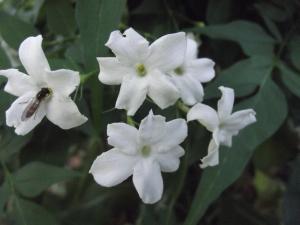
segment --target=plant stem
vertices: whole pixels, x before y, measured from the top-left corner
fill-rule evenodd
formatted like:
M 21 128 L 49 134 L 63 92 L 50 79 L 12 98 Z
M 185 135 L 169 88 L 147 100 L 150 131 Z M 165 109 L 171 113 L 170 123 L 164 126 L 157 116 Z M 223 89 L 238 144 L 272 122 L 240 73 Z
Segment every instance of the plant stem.
M 189 113 L 187 112 L 191 109 L 183 103 L 184 102 L 178 101 L 176 105 L 178 106 L 176 107 L 182 111 L 182 112 L 187 113 Z
M 176 187 L 173 195 L 171 201 L 167 210 L 166 219 L 165 225 L 171 225 L 171 219 L 173 210 L 178 198 L 179 198 L 181 192 L 184 185 L 184 183 L 187 171 L 188 165 L 188 163 L 187 150 L 186 153 L 183 159 L 180 170 L 179 171 L 178 177 L 176 180 Z
M 93 137 L 91 140 L 89 148 L 88 157 L 85 163 L 85 166 L 83 170 L 83 175 L 79 181 L 77 188 L 72 201 L 71 200 L 72 204 L 77 203 L 80 198 L 84 193 L 85 192 L 85 188 L 87 185 L 89 174 L 89 170 L 94 159 L 95 159 L 99 152 L 99 148 L 100 150 L 102 145 L 101 140 L 96 137 Z

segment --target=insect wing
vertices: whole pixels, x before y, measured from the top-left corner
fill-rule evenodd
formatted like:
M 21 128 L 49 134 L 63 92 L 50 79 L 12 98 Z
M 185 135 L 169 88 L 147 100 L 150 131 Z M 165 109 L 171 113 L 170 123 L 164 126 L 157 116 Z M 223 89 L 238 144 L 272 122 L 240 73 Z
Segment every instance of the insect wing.
M 39 106 L 40 102 L 37 98 L 33 98 L 30 102 L 26 107 L 23 112 L 21 117 L 21 121 L 25 121 L 31 117 L 37 110 Z

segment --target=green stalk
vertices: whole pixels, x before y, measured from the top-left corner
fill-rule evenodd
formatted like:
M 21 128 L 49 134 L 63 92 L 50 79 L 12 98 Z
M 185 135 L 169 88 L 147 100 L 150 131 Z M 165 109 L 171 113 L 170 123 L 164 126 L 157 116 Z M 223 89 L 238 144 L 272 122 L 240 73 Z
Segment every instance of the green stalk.
M 165 225 L 171 225 L 171 221 L 172 213 L 174 209 L 176 203 L 182 191 L 183 185 L 184 187 L 184 182 L 185 180 L 188 167 L 188 163 L 187 150 L 186 148 L 186 153 L 183 159 L 179 172 L 178 177 L 176 180 L 176 187 L 174 191 L 173 195 L 168 208 L 167 211 L 166 216 Z

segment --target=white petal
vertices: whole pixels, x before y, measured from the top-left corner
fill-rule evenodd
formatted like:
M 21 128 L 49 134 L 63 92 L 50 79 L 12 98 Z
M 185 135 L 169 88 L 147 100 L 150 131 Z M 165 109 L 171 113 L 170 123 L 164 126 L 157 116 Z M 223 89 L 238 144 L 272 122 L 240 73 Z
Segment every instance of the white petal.
M 65 69 L 59 69 L 61 70 L 50 71 L 46 71 L 46 79 L 47 83 L 52 90 L 66 96 L 69 96 L 76 88 L 80 83 L 80 79 L 79 72 Z
M 219 89 L 222 93 L 222 97 L 221 98 L 218 102 L 218 114 L 221 122 L 225 120 L 229 117 L 232 112 L 234 101 L 234 91 L 233 89 L 221 86 Z
M 34 83 L 32 81 L 29 76 L 21 72 L 20 72 L 16 69 L 9 69 L 5 70 L 0 70 L 0 75 L 4 76 L 8 78 L 8 80 L 4 88 L 5 91 L 13 95 L 18 96 L 24 95 L 25 93 L 30 92 L 34 92 L 38 91 L 38 89 Z
M 149 44 L 147 40 L 137 33 L 134 29 L 130 28 L 124 32 L 124 35 L 121 34 L 120 31 L 115 31 L 111 32 L 109 39 L 105 45 L 111 49 L 116 56 L 120 61 L 120 62 L 124 63 L 128 65 L 133 65 L 137 63 L 142 63 L 144 59 L 148 56 L 149 52 L 148 48 Z
M 209 106 L 204 104 L 199 103 L 195 105 L 194 105 L 189 111 L 187 115 L 187 121 L 198 120 L 202 125 L 206 127 L 206 129 L 210 131 L 214 131 L 218 126 L 219 124 L 219 120 L 217 114 L 215 110 Z
M 178 90 L 173 84 L 167 77 L 166 75 L 157 70 L 150 72 L 152 73 L 148 75 L 149 77 L 149 92 L 148 94 L 155 103 L 162 109 L 164 109 L 174 104 L 179 97 L 179 93 Z
M 45 103 L 41 102 L 36 112 L 29 118 L 23 121 L 22 120 L 22 116 L 24 112 L 29 106 L 35 98 L 36 93 L 34 92 L 29 92 L 24 95 L 23 95 L 14 101 L 11 106 L 6 112 L 6 122 L 8 126 L 16 128 L 15 131 L 18 135 L 24 135 L 28 133 L 38 124 L 39 124 L 44 117 L 46 113 L 45 108 Z
M 185 61 L 187 61 L 192 60 L 197 58 L 198 54 L 198 48 L 199 44 L 198 43 L 195 39 L 194 35 L 191 33 L 190 32 L 187 36 L 187 47 L 185 57 Z
M 44 82 L 44 78 L 45 70 L 50 70 L 50 69 L 49 65 L 42 48 L 42 40 L 43 40 L 41 35 L 34 37 L 30 37 L 24 40 L 21 44 L 19 50 L 19 55 L 20 59 L 28 74 L 34 78 L 37 83 L 42 83 Z
M 202 102 L 204 94 L 203 88 L 201 84 L 198 80 L 191 76 L 187 74 L 183 74 L 185 75 L 172 75 L 172 78 L 171 78 L 174 82 L 180 93 L 181 98 L 184 103 L 188 105 L 193 105 L 197 103 L 198 102 Z
M 124 152 L 129 154 L 133 154 L 137 152 L 138 144 L 138 130 L 134 127 L 124 123 L 112 123 L 107 126 L 108 144 L 115 147 Z
M 148 159 L 140 161 L 134 168 L 133 175 L 133 182 L 136 189 L 139 195 L 143 202 L 147 204 L 151 204 L 155 203 L 161 199 L 163 191 L 163 182 L 162 178 L 159 164 L 155 161 Z
M 54 93 L 47 105 L 47 118 L 53 123 L 63 129 L 68 129 L 79 126 L 86 122 L 88 120 L 85 116 L 80 113 L 76 105 L 71 98 L 65 96 L 59 95 Z
M 147 82 L 147 78 L 142 78 L 135 76 L 131 77 L 129 76 L 125 76 L 123 80 L 121 86 L 119 94 L 116 103 L 116 108 L 120 109 L 124 109 L 127 110 L 127 114 L 130 115 L 134 115 L 139 108 L 143 103 L 146 97 L 146 96 L 148 89 Z
M 96 182 L 100 185 L 106 187 L 111 187 L 119 184 L 125 180 L 132 175 L 134 166 L 135 166 L 137 158 L 132 156 L 127 155 L 120 151 L 116 149 L 112 149 L 99 155 L 93 163 L 89 172 L 92 174 Z
M 241 129 L 255 122 L 256 122 L 255 111 L 251 109 L 246 109 L 248 110 L 244 110 L 238 111 L 229 116 L 227 120 L 223 122 L 222 127 L 219 133 L 220 142 L 225 145 L 229 147 L 231 147 L 231 137 L 237 135 Z
M 200 58 L 202 59 L 197 59 L 190 61 L 185 65 L 186 69 L 186 73 L 191 75 L 192 76 L 200 82 L 203 83 L 211 81 L 215 76 L 215 72 L 214 67 L 215 63 L 211 60 L 206 58 Z
M 117 58 L 113 57 L 100 57 L 98 58 L 97 58 L 99 65 L 100 68 L 100 72 L 98 77 L 101 82 L 105 84 L 112 85 L 116 85 L 121 84 L 123 77 L 129 74 L 135 74 L 134 70 L 128 67 L 121 64 Z
M 215 135 L 215 139 L 219 141 L 217 142 L 221 144 L 222 145 L 226 145 L 224 146 L 231 147 L 232 145 L 232 137 L 233 135 L 237 135 L 238 133 L 238 131 L 236 130 L 232 131 L 226 130 L 225 126 L 224 128 L 218 129 L 215 133 L 214 131 Z
M 219 164 L 219 145 L 213 140 L 215 139 L 211 139 L 211 140 L 208 147 L 208 154 L 203 158 L 201 160 L 202 163 L 200 165 L 201 168 L 205 168 L 209 166 L 215 166 Z
M 162 136 L 166 131 L 166 126 L 165 117 L 158 115 L 153 115 L 152 111 L 150 111 L 147 117 L 146 117 L 141 121 L 139 129 L 139 135 L 141 142 L 145 144 L 146 145 L 153 145 L 157 143 L 161 140 Z
M 247 126 L 257 121 L 255 116 L 256 114 L 254 110 L 252 109 L 247 109 L 245 110 L 238 111 L 232 114 L 225 123 L 227 129 L 229 129 L 229 127 L 233 129 L 242 129 Z
M 163 36 L 155 41 L 150 47 L 151 52 L 146 62 L 147 68 L 156 69 L 166 72 L 170 71 L 175 69 L 183 64 L 185 55 L 187 42 L 186 40 L 186 36 L 184 32 L 177 32 L 179 33 L 170 34 Z
M 159 141 L 155 147 L 156 147 L 159 152 L 163 152 L 168 151 L 171 149 L 175 148 L 184 141 L 187 136 L 188 130 L 186 121 L 183 119 L 175 119 L 165 123 L 165 129 L 161 129 L 159 133 L 161 137 Z
M 156 158 L 159 163 L 162 172 L 175 172 L 179 167 L 180 162 L 179 158 L 184 155 L 184 150 L 182 147 L 178 146 L 175 147 L 167 152 L 162 153 L 158 153 L 156 156 Z

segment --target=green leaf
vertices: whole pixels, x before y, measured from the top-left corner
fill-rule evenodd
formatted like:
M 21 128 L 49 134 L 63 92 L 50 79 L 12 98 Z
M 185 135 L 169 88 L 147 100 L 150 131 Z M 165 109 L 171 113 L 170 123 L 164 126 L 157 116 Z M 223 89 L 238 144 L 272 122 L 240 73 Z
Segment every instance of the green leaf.
M 47 20 L 48 24 L 49 30 L 56 34 L 61 34 L 66 36 L 74 34 L 76 30 L 75 14 L 75 10 L 72 6 L 70 1 L 62 0 L 48 0 L 46 3 Z
M 232 9 L 234 2 L 233 0 L 225 0 L 221 1 L 217 0 L 211 0 L 207 2 L 209 3 L 208 4 L 206 13 L 206 17 L 209 24 L 214 24 L 223 23 L 227 22 L 230 18 L 231 17 Z
M 288 47 L 290 55 L 290 57 L 291 61 L 296 68 L 300 70 L 300 36 L 296 36 L 288 43 Z
M 4 124 L 5 124 L 5 111 L 9 108 L 12 103 L 14 99 L 15 98 L 11 95 L 1 90 L 0 93 L 0 126 Z M 2 80 L 5 82 L 7 82 L 3 80 L 5 79 L 1 79 L 0 77 L 0 85 Z M 1 153 L 1 149 L 0 151 Z
M 2 37 L 11 48 L 17 49 L 22 41 L 29 36 L 35 35 L 38 33 L 36 29 L 32 25 L 25 22 L 21 20 L 15 16 L 12 16 L 4 12 L 0 12 L 0 33 Z
M 37 204 L 33 202 L 26 200 L 18 198 L 19 199 L 15 199 L 15 203 L 14 207 L 15 209 L 13 217 L 20 225 L 54 225 L 58 224 L 57 221 L 53 215 L 44 208 Z
M 234 64 L 228 68 L 222 71 L 213 82 L 208 85 L 205 90 L 205 97 L 206 99 L 218 97 L 220 96 L 220 92 L 218 89 L 219 86 L 224 86 L 233 88 L 235 91 L 235 96 L 237 97 L 246 96 L 252 94 L 254 94 L 256 90 L 262 79 L 261 74 L 269 74 L 273 67 L 273 59 L 268 57 L 252 57 L 247 59 L 242 60 Z
M 270 57 L 273 53 L 274 46 L 275 40 L 266 33 L 258 24 L 246 21 L 241 20 L 235 21 L 227 24 L 207 26 L 202 28 L 197 28 L 193 29 L 194 32 L 198 32 L 206 35 L 212 38 L 233 41 L 238 43 L 246 54 L 250 56 L 255 55 L 266 55 Z
M 277 41 L 281 42 L 282 41 L 282 37 L 280 32 L 275 23 L 268 17 L 263 14 L 261 16 L 263 19 L 267 27 L 271 34 L 275 37 Z
M 277 6 L 275 6 L 279 4 L 265 3 L 267 2 L 260 2 L 262 3 L 257 3 L 254 5 L 256 9 L 260 12 L 260 14 L 264 15 L 269 18 L 275 21 L 280 22 L 281 22 L 287 19 L 287 17 L 291 16 L 291 13 L 286 9 L 288 8 L 281 8 Z M 284 3 L 283 4 L 284 6 Z
M 0 46 L 0 67 L 1 69 L 8 68 L 11 66 L 10 63 L 10 61 L 7 55 L 4 50 L 1 46 L 1 43 Z
M 121 19 L 122 13 L 124 9 L 126 1 L 124 0 L 88 0 L 90 1 L 82 0 L 78 0 L 76 6 L 76 17 L 80 32 L 81 41 L 83 46 L 85 64 L 89 71 L 96 70 L 98 66 L 96 59 L 96 57 L 103 56 L 108 53 L 108 49 L 104 45 L 107 41 L 110 33 L 117 28 L 119 23 Z
M 281 78 L 283 82 L 288 88 L 291 92 L 300 98 L 300 74 L 296 72 L 287 66 L 282 62 L 278 64 L 278 66 L 281 72 Z
M 41 162 L 33 162 L 26 165 L 15 173 L 13 176 L 15 185 L 17 190 L 22 194 L 27 197 L 34 197 L 38 195 L 43 191 L 53 184 L 71 179 L 78 176 L 79 174 L 73 171 L 46 164 Z
M 2 213 L 3 213 L 4 207 L 7 201 L 8 200 L 11 193 L 10 194 L 9 186 L 6 181 L 5 183 L 4 181 L 4 183 L 0 188 L 0 218 Z
M 254 150 L 266 139 L 276 132 L 287 116 L 287 105 L 285 97 L 281 90 L 278 87 L 271 79 L 271 70 L 265 74 L 261 74 L 261 81 L 258 93 L 254 96 L 240 103 L 237 109 L 253 108 L 257 114 L 257 122 L 241 131 L 239 135 L 233 138 L 233 147 L 227 150 L 224 146 L 220 150 L 220 163 L 218 166 L 205 169 L 198 187 L 190 210 L 184 225 L 196 225 L 211 203 L 217 199 L 220 194 L 240 176 L 252 155 Z M 274 102 L 275 98 L 276 100 L 276 105 Z
M 8 160 L 11 156 L 18 152 L 27 144 L 30 139 L 31 135 L 23 136 L 18 136 L 14 133 L 12 129 L 2 128 L 0 128 L 0 159 L 4 161 Z

